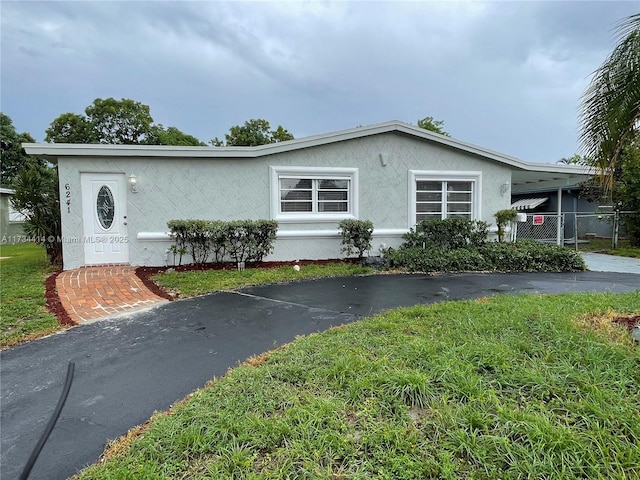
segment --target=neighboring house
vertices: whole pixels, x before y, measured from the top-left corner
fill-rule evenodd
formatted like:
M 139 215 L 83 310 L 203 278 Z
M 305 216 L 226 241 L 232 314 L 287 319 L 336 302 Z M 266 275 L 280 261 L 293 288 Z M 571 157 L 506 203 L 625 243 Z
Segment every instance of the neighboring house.
M 0 244 L 12 244 L 26 241 L 23 228 L 25 220 L 25 216 L 14 209 L 11 203 L 11 198 L 14 194 L 14 190 L 8 188 L 0 187 Z
M 257 147 L 195 147 L 53 144 L 24 144 L 27 153 L 57 161 L 60 181 L 64 268 L 69 269 L 84 265 L 114 263 L 154 266 L 166 265 L 171 240 L 167 233 L 167 221 L 174 219 L 274 219 L 280 223 L 274 252 L 266 260 L 324 259 L 341 257 L 337 224 L 341 219 L 350 218 L 371 220 L 375 228 L 372 254 L 377 254 L 382 246 L 399 246 L 403 234 L 420 220 L 455 216 L 494 222 L 493 213 L 511 206 L 511 194 L 528 187 L 553 188 L 574 185 L 588 177 L 581 167 L 529 163 L 400 122 L 395 121 Z

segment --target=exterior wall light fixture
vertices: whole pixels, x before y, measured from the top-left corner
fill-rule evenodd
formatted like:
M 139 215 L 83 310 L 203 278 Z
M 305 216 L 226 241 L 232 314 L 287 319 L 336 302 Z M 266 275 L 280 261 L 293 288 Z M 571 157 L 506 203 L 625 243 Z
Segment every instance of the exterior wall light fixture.
M 509 190 L 510 188 L 510 183 L 507 181 L 505 181 L 502 185 L 501 183 L 500 192 L 503 197 Z
M 137 179 L 136 175 L 132 173 L 132 174 L 129 175 L 128 179 L 130 187 L 132 193 L 138 193 Z

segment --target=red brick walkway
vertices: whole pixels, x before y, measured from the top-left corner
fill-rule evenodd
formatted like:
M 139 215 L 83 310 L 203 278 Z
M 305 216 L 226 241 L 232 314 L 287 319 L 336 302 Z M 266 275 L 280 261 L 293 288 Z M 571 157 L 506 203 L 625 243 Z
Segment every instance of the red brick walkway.
M 56 279 L 56 286 L 58 295 L 63 306 L 73 321 L 78 323 L 106 316 L 133 311 L 148 306 L 167 301 L 151 292 L 135 274 L 135 267 L 127 265 L 107 266 L 86 267 L 62 272 Z

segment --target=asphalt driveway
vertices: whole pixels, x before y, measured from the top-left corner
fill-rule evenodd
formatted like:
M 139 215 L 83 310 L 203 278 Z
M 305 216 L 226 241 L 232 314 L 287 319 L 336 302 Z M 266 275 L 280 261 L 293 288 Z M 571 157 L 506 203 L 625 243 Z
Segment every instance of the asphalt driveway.
M 58 334 L 0 352 L 1 386 L 0 479 L 17 478 L 50 417 L 62 390 L 68 362 L 75 361 L 75 379 L 61 416 L 32 472 L 31 479 L 61 479 L 69 477 L 86 465 L 96 461 L 108 440 L 117 438 L 133 426 L 144 423 L 156 410 L 166 410 L 173 403 L 245 359 L 293 340 L 298 335 L 320 331 L 395 307 L 513 293 L 556 293 L 586 291 L 623 292 L 640 289 L 640 277 L 634 274 L 591 272 L 557 274 L 466 274 L 427 276 L 415 275 L 388 275 L 329 279 L 283 285 L 249 288 L 236 293 L 219 293 L 162 305 L 149 311 L 83 325 Z

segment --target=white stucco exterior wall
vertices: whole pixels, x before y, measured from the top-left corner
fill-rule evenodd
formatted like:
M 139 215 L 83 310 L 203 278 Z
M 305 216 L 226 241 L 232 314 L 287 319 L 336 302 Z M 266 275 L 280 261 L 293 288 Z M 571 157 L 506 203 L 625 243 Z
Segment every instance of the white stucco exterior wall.
M 61 199 L 69 192 L 70 205 L 62 205 L 63 238 L 79 238 L 83 236 L 81 173 L 122 173 L 127 177 L 133 173 L 138 179 L 138 194 L 127 189 L 128 243 L 130 263 L 134 265 L 161 266 L 167 261 L 166 250 L 172 243 L 167 240 L 149 240 L 167 231 L 167 221 L 174 219 L 210 219 L 229 220 L 274 218 L 270 206 L 270 166 L 357 168 L 359 218 L 373 221 L 375 229 L 372 254 L 377 254 L 378 245 L 397 246 L 402 242 L 401 235 L 414 223 L 410 217 L 410 171 L 436 171 L 481 172 L 478 219 L 494 224 L 493 212 L 510 206 L 510 194 L 501 195 L 501 185 L 511 180 L 511 170 L 508 165 L 430 141 L 392 132 L 375 135 L 253 158 L 154 158 L 132 157 L 94 158 L 64 157 L 58 159 Z M 280 223 L 280 231 L 274 253 L 265 260 L 325 259 L 341 257 L 337 222 L 317 222 L 291 223 Z M 84 246 L 80 243 L 64 242 L 64 269 L 76 268 L 84 264 Z

